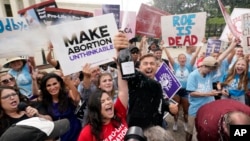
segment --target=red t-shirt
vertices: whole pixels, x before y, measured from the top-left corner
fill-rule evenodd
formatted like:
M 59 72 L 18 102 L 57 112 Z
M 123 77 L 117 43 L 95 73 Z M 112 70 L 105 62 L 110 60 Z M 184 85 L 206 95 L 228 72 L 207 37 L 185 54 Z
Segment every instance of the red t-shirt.
M 115 140 L 123 141 L 124 139 L 124 137 L 128 129 L 128 127 L 126 121 L 127 108 L 125 108 L 119 99 L 118 97 L 117 100 L 114 106 L 115 112 L 116 110 L 116 115 L 121 119 L 121 123 L 120 127 L 116 128 L 112 125 L 112 122 L 108 123 L 107 125 L 103 125 L 102 131 L 104 132 L 102 133 L 104 138 L 103 141 L 117 141 Z M 82 130 L 78 138 L 78 141 L 96 141 L 94 136 L 92 135 L 91 131 L 91 127 L 88 123 Z

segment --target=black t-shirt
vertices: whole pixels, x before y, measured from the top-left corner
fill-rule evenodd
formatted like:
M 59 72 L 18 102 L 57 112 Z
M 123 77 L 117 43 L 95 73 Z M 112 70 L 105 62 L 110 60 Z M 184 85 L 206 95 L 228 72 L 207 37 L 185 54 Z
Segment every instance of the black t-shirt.
M 1 119 L 0 120 L 1 120 L 0 125 L 1 123 L 0 128 L 0 136 L 13 124 L 17 123 L 17 122 L 30 118 L 28 116 L 24 114 L 24 115 L 18 118 L 14 118 L 7 116 Z
M 128 125 L 129 127 L 134 126 L 138 126 L 144 129 L 150 126 L 158 125 L 161 126 L 162 124 L 163 119 L 163 115 L 164 107 L 166 107 L 166 103 L 163 99 L 163 94 L 162 89 L 160 83 L 155 80 L 148 77 L 138 71 L 134 72 L 136 73 L 135 77 L 128 80 L 129 96 L 129 100 L 128 121 Z
M 5 116 L 1 118 L 0 121 L 0 136 L 13 124 L 17 123 L 18 122 L 29 118 L 25 113 L 24 115 L 18 118 L 13 118 L 7 115 L 3 115 Z M 34 108 L 36 108 L 39 112 L 40 114 L 44 115 L 48 115 L 48 113 L 44 107 L 41 103 L 42 102 L 37 102 L 33 101 L 28 104 L 29 105 Z

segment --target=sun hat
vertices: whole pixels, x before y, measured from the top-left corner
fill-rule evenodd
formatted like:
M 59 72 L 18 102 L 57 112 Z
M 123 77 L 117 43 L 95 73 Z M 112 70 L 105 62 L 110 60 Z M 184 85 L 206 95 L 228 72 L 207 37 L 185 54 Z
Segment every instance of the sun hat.
M 6 130 L 2 135 L 0 139 L 0 141 L 43 141 L 47 139 L 53 139 L 58 137 L 68 131 L 70 124 L 68 120 L 69 119 L 63 119 L 55 121 L 52 121 L 37 117 L 33 117 L 25 120 L 23 120 L 13 125 Z
M 25 62 L 26 62 L 27 59 L 21 56 L 17 57 L 9 58 L 7 60 L 3 65 L 4 68 L 11 68 L 9 66 L 11 62 L 19 60 L 21 60 Z

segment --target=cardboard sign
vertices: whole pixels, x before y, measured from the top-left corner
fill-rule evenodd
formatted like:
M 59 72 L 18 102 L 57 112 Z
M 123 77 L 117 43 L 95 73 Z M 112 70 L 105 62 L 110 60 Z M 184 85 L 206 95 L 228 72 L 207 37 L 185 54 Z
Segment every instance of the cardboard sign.
M 57 4 L 56 4 L 55 0 L 48 0 L 50 1 L 45 1 L 37 4 L 31 5 L 31 6 L 24 9 L 18 11 L 18 14 L 20 14 L 20 16 L 25 18 L 30 26 L 32 28 L 36 28 L 42 25 L 42 26 L 46 26 L 47 22 L 46 23 L 47 16 L 46 18 L 46 13 L 45 9 L 46 7 L 57 8 Z
M 169 68 L 165 63 L 162 63 L 158 70 L 157 71 L 155 75 L 156 80 L 161 84 L 163 91 L 166 96 L 171 99 L 178 91 L 181 87 L 181 83 L 177 80 L 175 76 Z
M 54 47 L 54 51 L 59 61 L 63 71 L 64 75 L 71 74 L 80 71 L 85 64 L 89 63 L 94 66 L 104 64 L 113 61 L 113 57 L 115 57 L 115 50 L 113 44 L 113 38 L 118 32 L 115 20 L 113 14 L 106 14 L 106 15 L 75 21 L 57 25 L 51 26 L 47 28 L 49 35 L 51 41 Z
M 247 14 L 243 14 L 242 17 L 242 37 L 243 53 L 246 54 L 250 54 L 250 13 L 245 13 Z
M 136 22 L 136 34 L 139 35 L 157 38 L 160 38 L 162 33 L 161 32 L 161 16 L 166 16 L 171 14 L 164 11 L 158 9 L 147 5 L 142 3 L 139 11 L 137 15 Z
M 82 11 L 68 9 L 56 8 L 45 8 L 47 20 L 47 25 L 52 25 L 59 24 L 63 22 L 78 20 L 84 19 L 86 18 L 93 17 L 93 13 Z
M 242 36 L 242 28 L 241 23 L 242 25 L 242 20 L 241 18 L 242 14 L 249 13 L 250 13 L 250 9 L 238 8 L 234 8 L 234 9 L 231 14 L 230 16 L 232 23 L 235 28 L 237 33 L 238 33 L 241 38 Z M 220 40 L 228 42 L 228 36 L 226 35 L 231 34 L 231 31 L 229 29 L 228 25 L 226 25 L 220 37 Z
M 194 46 L 199 44 L 202 43 L 202 40 L 205 36 L 206 15 L 206 12 L 202 12 L 198 13 L 191 13 L 178 15 L 162 16 L 161 19 L 162 37 L 167 46 L 188 46 L 192 45 Z

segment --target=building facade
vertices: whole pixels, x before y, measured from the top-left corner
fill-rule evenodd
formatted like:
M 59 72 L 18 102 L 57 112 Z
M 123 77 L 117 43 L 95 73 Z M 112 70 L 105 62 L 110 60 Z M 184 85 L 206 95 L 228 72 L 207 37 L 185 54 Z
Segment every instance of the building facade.
M 48 0 L 0 0 L 0 17 L 14 17 L 18 16 L 18 14 L 17 12 L 22 9 L 30 6 L 34 4 L 43 2 Z M 56 1 L 59 8 L 63 8 L 70 9 L 86 11 L 90 12 L 94 12 L 95 9 L 101 8 L 101 5 L 95 4 L 91 4 L 75 3 L 71 3 L 71 0 L 66 1 L 68 2 Z

